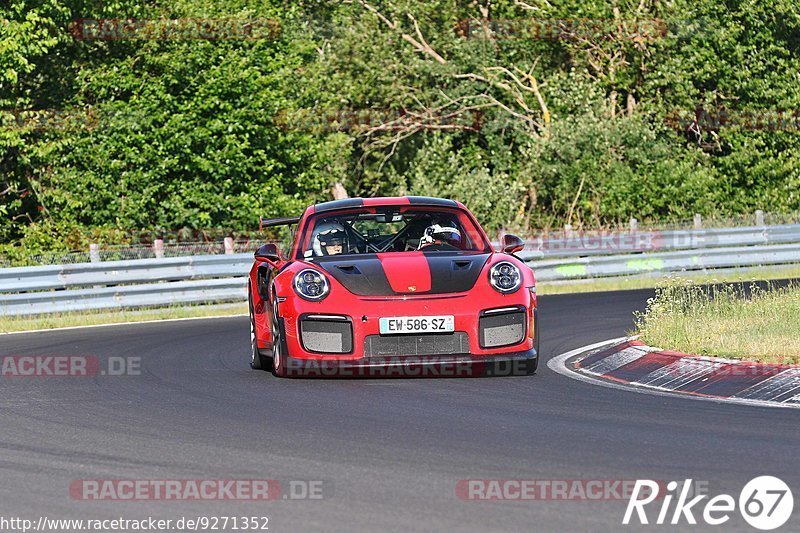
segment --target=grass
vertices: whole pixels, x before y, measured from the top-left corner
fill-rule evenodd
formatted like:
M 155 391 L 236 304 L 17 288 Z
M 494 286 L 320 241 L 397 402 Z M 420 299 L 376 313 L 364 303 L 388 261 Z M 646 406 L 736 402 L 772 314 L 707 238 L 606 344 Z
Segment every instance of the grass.
M 690 280 L 674 278 L 656 289 L 656 296 L 648 301 L 646 311 L 636 315 L 637 332 L 645 344 L 686 353 L 779 364 L 800 364 L 800 284 L 794 283 L 781 287 L 770 283 L 698 285 Z
M 156 321 L 170 319 L 223 316 L 247 313 L 247 302 L 230 304 L 203 305 L 132 310 L 112 310 L 60 313 L 27 317 L 8 317 L 0 316 L 0 333 L 81 326 L 143 321 Z

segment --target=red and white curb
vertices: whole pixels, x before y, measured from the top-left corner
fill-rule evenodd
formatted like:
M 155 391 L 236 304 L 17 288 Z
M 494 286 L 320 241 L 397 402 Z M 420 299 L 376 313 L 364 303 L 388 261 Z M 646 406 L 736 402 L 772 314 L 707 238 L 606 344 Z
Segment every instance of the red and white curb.
M 619 338 L 580 348 L 548 360 L 548 367 L 565 376 L 599 385 L 649 394 L 679 396 L 694 399 L 775 407 L 800 408 L 800 366 L 768 364 L 698 356 L 662 350 L 648 346 L 634 338 Z

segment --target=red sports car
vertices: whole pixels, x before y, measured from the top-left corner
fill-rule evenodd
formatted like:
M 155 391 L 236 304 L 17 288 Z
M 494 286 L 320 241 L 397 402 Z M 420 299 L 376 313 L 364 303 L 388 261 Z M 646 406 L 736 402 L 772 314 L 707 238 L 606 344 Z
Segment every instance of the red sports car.
M 296 225 L 291 251 L 284 255 L 274 243 L 261 246 L 256 253 L 248 284 L 251 331 L 251 366 L 256 369 L 271 369 L 276 376 L 455 376 L 533 374 L 537 369 L 539 346 L 536 288 L 533 271 L 513 254 L 523 248 L 522 240 L 510 234 L 503 237 L 502 252 L 494 251 L 486 234 L 465 206 L 453 200 L 414 196 L 406 197 L 344 199 L 310 206 L 301 217 L 263 220 L 261 226 Z

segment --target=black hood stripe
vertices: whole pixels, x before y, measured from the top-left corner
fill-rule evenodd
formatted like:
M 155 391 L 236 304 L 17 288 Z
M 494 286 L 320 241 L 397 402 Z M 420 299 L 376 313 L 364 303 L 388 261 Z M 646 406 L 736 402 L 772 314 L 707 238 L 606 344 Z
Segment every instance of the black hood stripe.
M 431 274 L 431 294 L 437 294 L 469 291 L 475 284 L 490 254 L 484 254 L 464 256 L 454 256 L 449 254 L 429 253 L 424 254 L 428 262 Z
M 395 294 L 391 287 L 382 265 L 375 254 L 369 254 L 346 259 L 330 258 L 320 258 L 317 263 L 335 279 L 352 293 L 361 296 L 391 295 Z

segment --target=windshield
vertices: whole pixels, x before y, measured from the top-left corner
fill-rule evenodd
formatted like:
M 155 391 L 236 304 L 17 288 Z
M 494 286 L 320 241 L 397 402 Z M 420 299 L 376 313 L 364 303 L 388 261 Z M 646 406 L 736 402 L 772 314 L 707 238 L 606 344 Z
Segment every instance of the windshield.
M 322 213 L 311 218 L 307 224 L 299 252 L 300 258 L 308 259 L 331 256 L 361 254 L 420 251 L 426 252 L 490 252 L 491 247 L 472 219 L 464 212 L 458 209 L 406 207 L 393 206 L 380 208 L 367 208 L 348 212 Z

